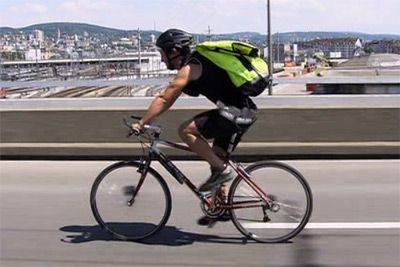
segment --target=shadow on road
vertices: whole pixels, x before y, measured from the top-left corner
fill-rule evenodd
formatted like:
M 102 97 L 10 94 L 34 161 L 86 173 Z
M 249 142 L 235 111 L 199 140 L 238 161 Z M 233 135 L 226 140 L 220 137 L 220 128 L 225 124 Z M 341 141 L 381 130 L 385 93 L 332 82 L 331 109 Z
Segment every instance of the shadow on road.
M 171 226 L 165 226 L 161 231 L 152 237 L 135 243 L 151 245 L 156 245 L 177 246 L 190 245 L 196 242 L 213 243 L 220 243 L 239 244 L 254 243 L 254 242 L 243 237 L 223 237 L 215 235 L 209 235 L 186 232 L 182 231 L 175 227 Z M 95 241 L 121 241 L 110 234 L 97 225 L 89 226 L 91 225 L 73 225 L 60 228 L 61 231 L 66 232 L 73 233 L 60 240 L 69 243 L 81 243 Z

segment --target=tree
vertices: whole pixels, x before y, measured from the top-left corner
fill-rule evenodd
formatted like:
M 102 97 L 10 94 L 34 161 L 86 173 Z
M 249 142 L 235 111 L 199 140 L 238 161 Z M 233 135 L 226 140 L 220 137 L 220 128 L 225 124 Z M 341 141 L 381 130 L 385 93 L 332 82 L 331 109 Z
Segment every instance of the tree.
M 6 61 L 12 61 L 14 59 L 13 54 L 13 52 L 9 51 L 5 51 L 1 53 L 1 58 Z
M 373 48 L 370 46 L 364 48 L 365 53 L 370 54 L 374 52 Z

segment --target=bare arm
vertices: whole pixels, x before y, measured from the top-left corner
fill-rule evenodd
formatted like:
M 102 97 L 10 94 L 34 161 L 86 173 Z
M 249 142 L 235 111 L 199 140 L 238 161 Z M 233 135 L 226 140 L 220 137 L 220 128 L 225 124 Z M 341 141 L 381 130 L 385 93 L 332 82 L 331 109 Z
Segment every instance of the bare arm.
M 178 97 L 182 94 L 183 90 L 191 80 L 198 77 L 198 67 L 191 64 L 189 64 L 180 69 L 177 75 L 163 92 L 155 98 L 143 117 L 138 124 L 134 125 L 135 127 L 143 128 L 143 125 L 151 123 L 156 117 L 160 115 L 171 107 Z

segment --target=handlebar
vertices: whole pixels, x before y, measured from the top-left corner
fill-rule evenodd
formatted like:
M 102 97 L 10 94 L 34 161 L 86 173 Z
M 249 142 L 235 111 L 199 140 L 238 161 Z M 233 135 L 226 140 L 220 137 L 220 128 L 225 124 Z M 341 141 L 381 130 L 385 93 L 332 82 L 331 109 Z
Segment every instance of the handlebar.
M 144 131 L 140 129 L 135 128 L 128 120 L 126 117 L 123 117 L 124 122 L 125 124 L 130 130 L 127 137 L 129 137 L 134 134 L 134 135 L 138 136 L 144 133 Z M 146 124 L 142 127 L 146 130 L 151 130 L 157 133 L 158 135 L 161 134 L 162 130 L 162 128 L 161 127 L 157 125 Z M 133 115 L 130 117 L 137 120 L 141 120 L 143 118 L 138 116 Z

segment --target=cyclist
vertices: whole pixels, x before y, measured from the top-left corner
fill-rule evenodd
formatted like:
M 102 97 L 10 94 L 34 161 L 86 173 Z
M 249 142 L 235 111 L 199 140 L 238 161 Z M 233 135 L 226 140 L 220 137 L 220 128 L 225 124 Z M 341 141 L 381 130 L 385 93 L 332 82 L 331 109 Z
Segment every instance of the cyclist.
M 202 95 L 218 106 L 217 108 L 197 115 L 182 124 L 179 129 L 179 134 L 182 140 L 196 153 L 211 165 L 211 174 L 207 181 L 199 187 L 201 191 L 209 191 L 234 178 L 235 172 L 228 166 L 224 165 L 224 158 L 232 137 L 236 132 L 235 147 L 238 143 L 242 136 L 254 122 L 256 118 L 257 107 L 249 97 L 242 94 L 231 81 L 226 71 L 220 68 L 207 59 L 196 52 L 191 52 L 190 47 L 194 37 L 187 32 L 177 29 L 169 29 L 158 37 L 156 44 L 161 54 L 162 60 L 170 70 L 178 70 L 177 75 L 162 93 L 156 97 L 141 120 L 132 126 L 139 129 L 143 129 L 143 125 L 151 123 L 157 116 L 168 110 L 182 93 L 192 96 Z M 213 139 L 213 146 L 208 145 L 207 139 Z

